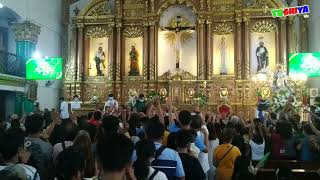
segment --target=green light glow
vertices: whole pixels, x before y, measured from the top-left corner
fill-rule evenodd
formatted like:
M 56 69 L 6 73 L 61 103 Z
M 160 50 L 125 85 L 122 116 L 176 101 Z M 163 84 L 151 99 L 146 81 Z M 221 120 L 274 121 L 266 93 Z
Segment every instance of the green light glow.
M 299 53 L 289 54 L 289 73 L 292 74 L 304 74 L 308 76 L 309 77 L 316 77 L 320 76 L 320 52 L 316 52 L 314 53 Z
M 58 80 L 62 79 L 62 66 L 63 62 L 62 58 L 30 58 L 26 63 L 26 79 L 31 80 Z

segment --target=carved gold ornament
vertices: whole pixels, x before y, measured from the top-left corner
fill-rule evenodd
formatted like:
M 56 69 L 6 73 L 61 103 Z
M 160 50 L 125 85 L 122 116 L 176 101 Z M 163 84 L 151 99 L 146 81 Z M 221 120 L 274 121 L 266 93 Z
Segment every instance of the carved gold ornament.
M 37 43 L 38 39 L 38 35 L 39 36 L 41 31 L 41 27 L 29 21 L 25 21 L 22 23 L 17 23 L 13 24 L 12 29 L 13 33 L 14 32 L 16 39 L 16 41 L 30 41 L 36 43 Z
M 229 93 L 227 88 L 220 88 L 219 94 L 220 96 L 220 98 L 224 99 L 228 97 Z
M 135 27 L 133 26 L 134 27 L 129 27 L 125 28 L 123 35 L 124 33 L 124 37 L 129 38 L 134 38 L 141 37 L 143 34 L 143 32 L 141 28 L 136 26 Z
M 218 24 L 218 25 L 214 27 L 213 32 L 213 34 L 220 35 L 233 34 L 234 30 L 234 28 L 229 24 L 225 23 L 222 23 Z
M 251 32 L 256 32 L 260 33 L 273 32 L 277 31 L 277 26 L 273 23 L 272 22 L 263 20 L 264 21 L 259 21 L 255 23 L 252 27 Z
M 195 94 L 195 92 L 194 88 L 190 88 L 187 90 L 187 94 L 189 98 L 193 98 Z
M 159 91 L 160 96 L 162 97 L 166 97 L 167 93 L 167 92 L 166 88 L 161 88 Z
M 108 37 L 110 36 L 112 31 L 111 29 L 107 29 L 102 27 L 94 27 L 90 29 L 89 29 L 86 34 L 87 37 L 94 38 L 101 38 Z
M 269 98 L 271 91 L 270 93 L 270 88 L 268 86 L 264 86 L 263 88 L 262 86 L 261 93 L 263 99 L 268 98 Z

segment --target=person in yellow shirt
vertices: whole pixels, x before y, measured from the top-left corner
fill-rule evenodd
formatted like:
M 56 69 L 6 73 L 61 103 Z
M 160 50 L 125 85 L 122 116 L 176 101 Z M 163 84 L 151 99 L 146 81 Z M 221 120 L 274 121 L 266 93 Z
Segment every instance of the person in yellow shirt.
M 215 150 L 213 155 L 214 157 L 216 169 L 216 180 L 231 180 L 232 178 L 235 161 L 237 157 L 241 156 L 241 153 L 238 147 L 232 145 L 231 143 L 233 139 L 234 133 L 234 131 L 230 128 L 225 128 L 223 132 L 223 144 L 218 146 Z

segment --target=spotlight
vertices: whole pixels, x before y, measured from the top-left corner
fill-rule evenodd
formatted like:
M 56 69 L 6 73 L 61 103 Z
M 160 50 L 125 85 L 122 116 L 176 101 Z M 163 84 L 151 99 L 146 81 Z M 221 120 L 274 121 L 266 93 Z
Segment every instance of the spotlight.
M 41 53 L 40 53 L 36 51 L 36 52 L 33 53 L 32 57 L 35 58 L 41 58 L 42 57 Z
M 0 4 L 0 8 L 3 8 L 4 6 L 1 2 Z

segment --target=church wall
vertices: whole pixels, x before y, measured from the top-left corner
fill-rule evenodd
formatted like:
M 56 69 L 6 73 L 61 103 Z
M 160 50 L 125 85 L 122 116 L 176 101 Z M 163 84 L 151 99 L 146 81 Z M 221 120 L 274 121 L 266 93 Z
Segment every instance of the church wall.
M 310 0 L 310 12 L 311 10 L 309 21 L 309 51 L 312 52 L 319 52 L 320 50 L 320 39 L 319 35 L 320 25 L 320 13 L 319 9 L 320 5 L 320 1 L 318 0 Z M 320 78 L 318 77 L 316 78 L 311 78 L 309 81 L 310 86 L 316 88 L 320 88 Z
M 21 21 L 29 20 L 41 27 L 41 33 L 37 45 L 36 50 L 44 56 L 55 57 L 61 57 L 61 0 L 2 0 L 1 3 L 14 11 L 21 17 Z M 38 101 L 41 109 L 46 108 L 57 108 L 59 93 L 60 93 L 61 81 L 56 81 L 51 87 L 45 87 L 46 81 L 39 81 L 38 94 Z M 11 48 L 15 45 L 11 44 L 10 46 Z

